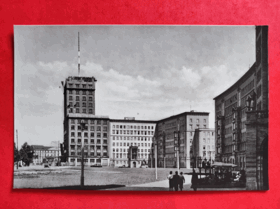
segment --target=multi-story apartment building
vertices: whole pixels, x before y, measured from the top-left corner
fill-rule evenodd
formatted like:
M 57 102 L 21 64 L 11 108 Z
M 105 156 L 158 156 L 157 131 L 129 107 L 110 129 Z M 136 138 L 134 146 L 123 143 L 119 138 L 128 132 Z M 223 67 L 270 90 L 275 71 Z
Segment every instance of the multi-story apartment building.
M 195 130 L 192 146 L 191 153 L 192 151 L 193 166 L 196 167 L 200 166 L 202 165 L 198 165 L 198 159 L 200 158 L 203 160 L 201 161 L 209 162 L 211 165 L 215 160 L 215 129 L 203 129 L 200 128 Z
M 194 135 L 195 129 L 200 128 L 209 128 L 209 113 L 205 112 L 201 112 L 189 111 L 191 112 L 186 112 L 163 119 L 158 121 L 155 134 L 155 140 L 157 140 L 157 145 L 158 167 L 176 167 L 177 163 L 177 159 L 176 155 L 177 151 L 174 150 L 174 131 L 179 131 L 180 142 L 179 157 L 180 167 L 187 168 L 191 168 L 191 148 Z M 154 165 L 154 159 L 151 159 L 153 163 L 150 164 Z
M 218 96 L 214 98 L 215 102 L 216 137 L 216 161 L 228 162 L 236 164 L 238 169 L 246 171 L 248 189 L 268 189 L 268 27 L 264 26 L 256 26 L 256 61 L 250 69 L 234 84 L 228 89 Z
M 156 122 L 154 121 L 150 121 L 136 120 L 133 118 L 126 118 L 122 119 L 110 119 L 110 149 L 109 154 L 112 167 L 113 166 L 120 166 L 139 167 L 148 163 L 149 156 L 151 152 L 153 137 L 155 132 Z M 136 156 L 132 157 L 132 151 L 135 151 L 135 155 Z
M 95 85 L 96 79 L 93 77 L 68 77 L 65 82 L 64 87 L 64 151 L 63 149 L 64 159 L 71 165 L 79 165 L 81 162 L 81 150 L 84 145 L 85 164 L 91 164 L 100 163 L 104 165 L 109 165 L 108 148 L 109 126 L 109 117 L 105 116 L 95 116 Z M 81 122 L 85 123 L 85 130 L 82 130 Z

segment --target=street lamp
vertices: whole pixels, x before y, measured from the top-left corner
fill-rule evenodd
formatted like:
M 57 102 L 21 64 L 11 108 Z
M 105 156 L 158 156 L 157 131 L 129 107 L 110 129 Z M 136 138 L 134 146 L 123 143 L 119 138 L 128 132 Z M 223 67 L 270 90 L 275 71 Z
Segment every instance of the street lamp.
M 174 131 L 174 151 L 176 152 L 177 158 L 177 167 L 179 173 L 180 165 L 179 157 L 180 143 L 180 137 L 179 124 L 178 126 L 178 131 Z
M 157 181 L 157 144 L 158 146 L 157 142 L 158 144 L 156 137 L 152 137 L 154 138 L 153 142 L 154 140 L 155 148 L 155 165 L 156 179 Z
M 84 185 L 84 134 L 83 132 L 86 128 L 86 124 L 84 120 L 81 120 L 80 124 L 82 133 L 82 148 L 81 152 L 82 156 L 81 163 L 81 187 L 85 186 Z

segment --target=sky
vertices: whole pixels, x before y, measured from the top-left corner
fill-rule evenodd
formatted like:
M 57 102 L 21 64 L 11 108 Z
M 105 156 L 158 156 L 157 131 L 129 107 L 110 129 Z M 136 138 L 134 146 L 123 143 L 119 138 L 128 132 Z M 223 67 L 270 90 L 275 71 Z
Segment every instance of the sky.
M 114 119 L 122 119 L 126 117 L 134 117 L 140 120 L 157 120 L 191 110 L 209 112 L 209 127 L 214 128 L 214 98 L 235 83 L 255 62 L 255 26 L 131 26 L 115 26 L 93 25 L 91 26 L 15 26 L 14 31 L 15 51 L 15 76 L 14 89 L 15 127 L 18 131 L 19 147 L 24 143 L 40 145 L 48 145 L 53 141 L 63 141 L 63 94 L 61 84 L 68 76 L 78 76 L 78 31 L 80 35 L 81 67 L 81 76 L 93 76 L 97 79 L 96 88 L 96 115 L 104 115 Z

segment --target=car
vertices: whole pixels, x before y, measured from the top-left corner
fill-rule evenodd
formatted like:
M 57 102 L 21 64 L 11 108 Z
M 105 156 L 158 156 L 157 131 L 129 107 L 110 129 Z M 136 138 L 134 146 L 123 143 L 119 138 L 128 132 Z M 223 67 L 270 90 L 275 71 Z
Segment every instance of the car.
M 120 166 L 117 168 L 126 168 L 126 166 L 124 165 Z
M 102 165 L 100 164 L 94 164 L 89 167 L 102 167 Z

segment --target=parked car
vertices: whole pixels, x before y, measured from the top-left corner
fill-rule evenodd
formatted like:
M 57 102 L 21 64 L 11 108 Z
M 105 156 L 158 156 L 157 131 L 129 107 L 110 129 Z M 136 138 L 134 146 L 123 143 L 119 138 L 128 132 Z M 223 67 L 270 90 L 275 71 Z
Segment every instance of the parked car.
M 124 165 L 122 165 L 117 168 L 126 168 L 126 166 Z
M 102 165 L 100 164 L 94 164 L 89 167 L 102 167 Z

